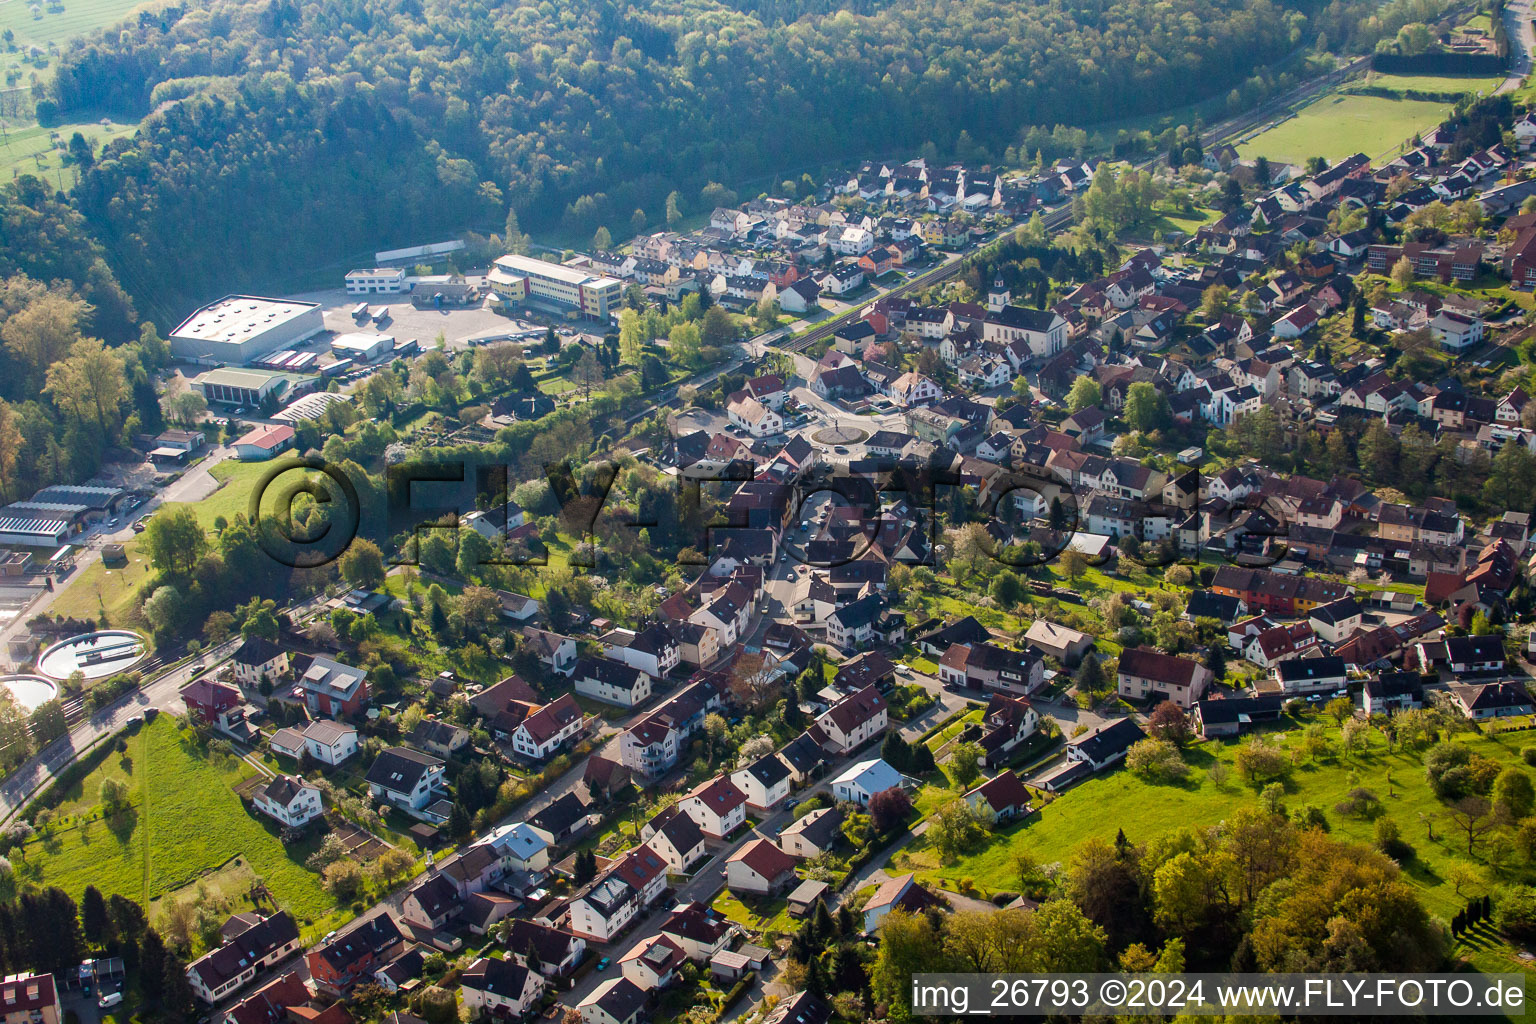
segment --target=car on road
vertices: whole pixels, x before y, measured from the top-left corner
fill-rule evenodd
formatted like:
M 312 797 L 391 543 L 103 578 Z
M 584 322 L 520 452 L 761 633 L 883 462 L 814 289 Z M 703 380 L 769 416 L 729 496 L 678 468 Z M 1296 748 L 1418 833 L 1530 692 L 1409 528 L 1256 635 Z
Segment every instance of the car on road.
M 598 961 L 595 968 L 596 971 L 601 972 L 606 971 L 611 964 L 611 959 L 605 956 Z
M 841 445 L 836 445 L 833 450 L 837 454 L 848 454 L 848 447 Z
M 136 728 L 142 725 L 144 721 L 143 715 L 135 715 L 128 718 L 125 722 L 125 728 Z
M 97 1004 L 100 1009 L 108 1009 L 119 1005 L 123 1000 L 123 994 L 120 992 L 113 992 L 104 995 L 98 1000 Z

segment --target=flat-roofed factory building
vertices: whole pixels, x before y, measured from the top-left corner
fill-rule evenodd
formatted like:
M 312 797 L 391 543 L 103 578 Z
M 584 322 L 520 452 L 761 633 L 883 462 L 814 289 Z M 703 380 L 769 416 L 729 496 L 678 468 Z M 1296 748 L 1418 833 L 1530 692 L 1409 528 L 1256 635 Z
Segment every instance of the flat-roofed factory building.
M 177 358 L 205 365 L 240 366 L 278 349 L 301 343 L 325 330 L 320 304 L 231 294 L 197 310 L 172 332 L 169 338 L 172 353 Z
M 535 258 L 513 254 L 508 254 L 496 260 L 488 275 L 488 284 L 506 303 L 517 304 L 530 300 L 577 311 L 588 319 L 607 320 L 620 303 L 625 285 L 617 279 L 594 274 L 586 269 L 548 262 Z

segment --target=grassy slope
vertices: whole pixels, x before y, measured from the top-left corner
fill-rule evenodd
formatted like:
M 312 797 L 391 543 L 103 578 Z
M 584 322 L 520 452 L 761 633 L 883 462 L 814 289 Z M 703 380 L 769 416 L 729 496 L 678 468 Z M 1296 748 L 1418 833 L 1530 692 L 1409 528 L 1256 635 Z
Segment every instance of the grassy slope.
M 302 919 L 319 917 L 332 909 L 332 901 L 321 888 L 318 878 L 289 856 L 277 838 L 249 814 L 231 787 L 253 773 L 242 761 L 214 764 L 183 744 L 175 719 L 162 715 L 129 740 L 127 755 L 112 755 L 68 793 L 59 813 L 74 814 L 94 808 L 101 781 L 110 777 L 129 781 L 133 814 L 122 827 L 111 828 L 102 820 L 60 826 L 52 838 L 29 843 L 25 860 L 40 871 L 42 883 L 61 886 L 77 899 L 87 884 L 94 884 L 106 894 L 119 893 L 144 903 L 198 881 L 204 874 L 223 868 L 226 874 L 238 857 L 267 882 L 281 905 Z
M 48 611 L 58 615 L 99 617 L 104 609 L 110 623 L 119 624 L 133 621 L 136 593 L 150 575 L 147 559 L 141 548 L 140 535 L 135 534 L 125 545 L 129 565 L 122 569 L 109 569 L 99 560 L 83 570 L 54 601 Z M 271 464 L 225 461 L 208 471 L 224 485 L 205 500 L 188 505 L 206 530 L 211 531 L 219 515 L 230 521 L 237 514 L 248 513 L 251 492 Z M 167 503 L 163 508 L 177 507 L 177 503 Z
M 1221 787 L 1207 779 L 1209 766 L 1219 760 L 1230 766 L 1238 747 L 1238 741 L 1211 741 L 1194 745 L 1187 758 L 1195 770 L 1183 785 L 1152 784 L 1123 769 L 1092 778 L 1046 805 L 1023 825 L 1013 826 L 985 848 L 942 867 L 921 840 L 897 857 L 895 865 L 950 884 L 967 877 L 988 893 L 1015 887 L 1010 855 L 1015 847 L 1026 849 L 1042 863 L 1069 862 L 1074 850 L 1090 836 L 1112 840 L 1120 828 L 1136 843 L 1177 829 L 1215 824 L 1235 808 L 1255 800 L 1255 789 L 1240 781 L 1235 774 Z M 1373 822 L 1339 815 L 1333 808 L 1357 784 L 1374 791 L 1417 854 L 1403 866 L 1432 912 L 1449 919 L 1471 895 L 1488 891 L 1495 880 L 1481 854 L 1468 858 L 1464 838 L 1458 841 L 1443 818 L 1444 807 L 1427 786 L 1422 769 L 1422 752 L 1386 752 L 1381 735 L 1371 732 L 1369 748 L 1346 761 L 1337 756 L 1300 764 L 1286 783 L 1288 807 L 1315 804 L 1324 810 L 1334 835 L 1367 844 L 1372 842 Z M 1519 750 L 1532 741 L 1531 734 L 1519 732 L 1492 738 L 1464 732 L 1455 740 L 1505 764 L 1521 764 Z M 1446 876 L 1451 863 L 1470 862 L 1483 881 L 1458 896 Z M 1506 947 L 1484 948 L 1476 957 L 1479 967 L 1507 970 L 1524 969 Z M 1299 731 L 1281 732 L 1288 747 L 1299 747 Z M 1435 839 L 1428 839 L 1426 822 L 1433 824 Z

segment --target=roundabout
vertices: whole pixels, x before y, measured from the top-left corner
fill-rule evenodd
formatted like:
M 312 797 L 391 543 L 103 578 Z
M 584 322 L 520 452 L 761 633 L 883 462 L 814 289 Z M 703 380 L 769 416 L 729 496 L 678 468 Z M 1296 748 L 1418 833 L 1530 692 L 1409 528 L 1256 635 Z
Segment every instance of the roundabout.
M 870 436 L 868 432 L 856 427 L 841 425 L 834 425 L 817 431 L 812 435 L 812 439 L 819 444 L 828 445 L 844 445 L 861 443 Z

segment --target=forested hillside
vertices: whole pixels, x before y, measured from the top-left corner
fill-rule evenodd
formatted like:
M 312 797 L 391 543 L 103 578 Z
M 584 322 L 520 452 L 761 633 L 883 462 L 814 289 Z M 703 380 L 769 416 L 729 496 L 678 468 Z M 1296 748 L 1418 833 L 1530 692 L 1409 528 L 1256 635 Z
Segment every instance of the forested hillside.
M 322 2 L 215 0 L 206 8 L 148 12 L 67 55 L 39 111 L 46 117 L 90 110 L 154 116 L 136 139 L 113 142 L 81 181 L 78 204 L 110 251 L 117 273 L 146 310 L 167 321 L 191 302 L 270 278 L 273 269 L 314 265 L 472 223 L 497 225 L 509 205 L 528 227 L 609 228 L 621 238 L 636 224 L 661 222 L 674 189 L 685 213 L 709 180 L 730 184 L 875 150 L 898 153 L 932 141 L 939 153 L 984 161 L 999 156 L 1032 125 L 1085 124 L 1164 109 L 1235 89 L 1251 101 L 1271 85 L 1264 68 L 1308 45 L 1365 47 L 1398 22 L 1444 6 L 1434 0 L 1404 0 L 1385 9 L 1354 2 L 1276 4 L 1268 0 L 1173 0 L 1163 3 L 870 0 L 836 11 L 822 0 L 672 0 L 640 8 L 603 0 L 489 5 L 458 0 L 331 0 Z

